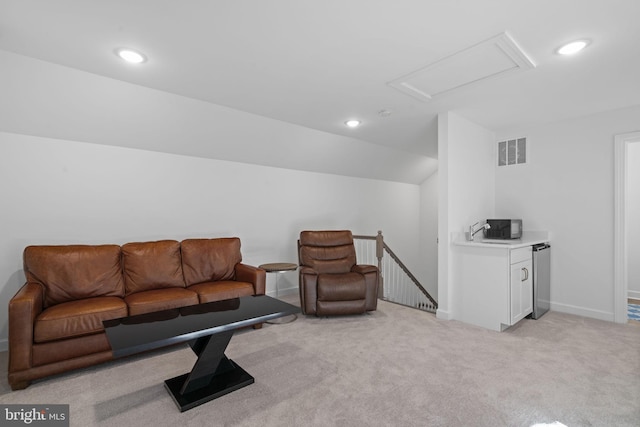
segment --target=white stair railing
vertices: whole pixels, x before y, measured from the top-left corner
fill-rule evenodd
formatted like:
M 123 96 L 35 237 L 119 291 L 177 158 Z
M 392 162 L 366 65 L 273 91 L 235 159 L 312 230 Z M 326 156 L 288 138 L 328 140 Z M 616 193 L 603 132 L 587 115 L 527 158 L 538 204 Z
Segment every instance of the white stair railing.
M 379 298 L 384 300 L 435 313 L 437 307 L 437 303 L 415 277 L 385 243 L 380 230 L 377 236 L 353 236 L 357 259 L 359 264 L 366 264 L 377 265 L 380 271 Z

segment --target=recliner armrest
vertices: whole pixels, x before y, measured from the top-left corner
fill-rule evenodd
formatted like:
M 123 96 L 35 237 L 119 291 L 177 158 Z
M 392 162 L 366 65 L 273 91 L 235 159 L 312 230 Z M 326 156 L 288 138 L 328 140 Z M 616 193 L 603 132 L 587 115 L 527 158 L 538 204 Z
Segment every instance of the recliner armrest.
M 265 270 L 252 266 L 245 264 L 239 263 L 235 265 L 235 274 L 237 282 L 238 281 L 253 283 L 255 295 L 265 295 L 266 279 L 266 274 Z
M 314 269 L 310 267 L 300 266 L 299 271 L 299 288 L 301 303 L 301 310 L 303 314 L 316 314 L 317 288 L 318 272 Z
M 30 368 L 32 363 L 32 351 L 35 319 L 43 310 L 44 291 L 43 287 L 39 284 L 31 282 L 27 282 L 12 298 L 9 302 L 8 313 L 8 319 L 9 329 L 8 333 L 9 343 L 9 374 Z
M 318 275 L 318 272 L 314 269 L 310 267 L 302 266 L 300 266 L 299 273 L 302 275 Z
M 367 311 L 372 311 L 376 309 L 377 305 L 379 282 L 379 271 L 377 266 L 360 264 L 361 265 L 354 265 L 350 271 L 362 274 L 365 278 L 366 292 L 366 307 Z
M 357 265 L 354 265 L 351 270 L 352 272 L 356 272 L 361 274 L 374 273 L 378 272 L 378 268 L 376 266 L 372 265 L 366 265 L 361 264 Z

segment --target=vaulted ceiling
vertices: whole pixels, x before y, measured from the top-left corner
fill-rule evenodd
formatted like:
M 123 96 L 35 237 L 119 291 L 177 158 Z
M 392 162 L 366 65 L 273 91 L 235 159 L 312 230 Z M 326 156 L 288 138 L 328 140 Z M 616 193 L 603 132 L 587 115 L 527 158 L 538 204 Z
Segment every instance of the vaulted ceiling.
M 452 111 L 493 131 L 503 132 L 617 108 L 640 104 L 640 0 L 398 0 L 390 1 L 368 0 L 181 0 L 0 0 L 0 49 L 151 88 L 201 100 L 327 132 L 430 157 L 437 157 L 436 117 L 439 112 Z M 124 63 L 113 54 L 116 47 L 132 47 L 144 53 L 149 60 L 136 66 Z M 563 57 L 554 52 L 561 44 L 578 39 L 589 39 L 589 47 L 573 57 Z M 347 128 L 343 122 L 354 117 L 363 123 L 356 129 Z M 506 37 L 509 46 L 493 45 Z

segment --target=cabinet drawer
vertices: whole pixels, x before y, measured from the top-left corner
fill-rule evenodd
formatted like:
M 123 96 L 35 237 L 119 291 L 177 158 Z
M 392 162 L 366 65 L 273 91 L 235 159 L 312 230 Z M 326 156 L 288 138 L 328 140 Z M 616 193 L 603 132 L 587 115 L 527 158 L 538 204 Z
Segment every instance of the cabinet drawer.
M 513 249 L 510 252 L 510 263 L 513 264 L 527 260 L 531 260 L 532 254 L 532 246 L 528 246 L 523 248 Z

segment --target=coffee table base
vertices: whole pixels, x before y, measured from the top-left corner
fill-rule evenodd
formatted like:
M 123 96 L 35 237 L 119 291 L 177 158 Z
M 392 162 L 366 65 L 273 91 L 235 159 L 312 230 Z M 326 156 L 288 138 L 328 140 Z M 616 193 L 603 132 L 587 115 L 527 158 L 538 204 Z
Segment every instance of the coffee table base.
M 181 412 L 183 412 L 210 401 L 254 383 L 254 378 L 248 373 L 229 358 L 228 360 L 234 368 L 221 374 L 216 375 L 209 384 L 205 386 L 184 394 L 180 392 L 188 377 L 189 373 L 181 375 L 165 381 L 165 387 L 171 396 Z

